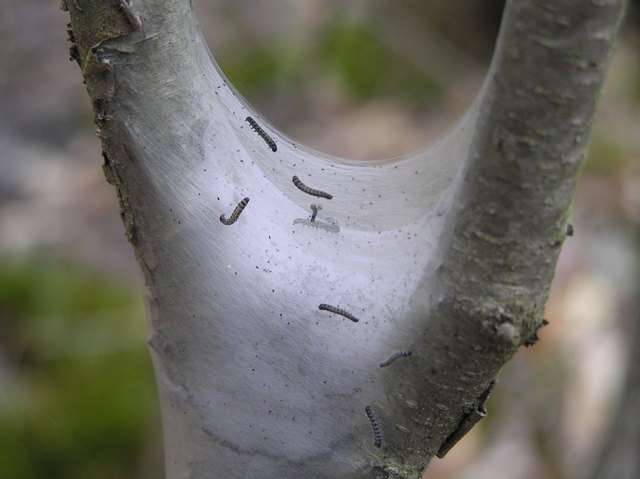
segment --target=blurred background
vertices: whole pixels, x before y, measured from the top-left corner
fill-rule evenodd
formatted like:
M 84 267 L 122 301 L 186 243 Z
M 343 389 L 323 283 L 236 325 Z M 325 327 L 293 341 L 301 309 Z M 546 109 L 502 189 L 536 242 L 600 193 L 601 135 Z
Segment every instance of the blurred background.
M 58 10 L 58 2 L 38 0 L 0 0 L 0 415 L 0 479 L 161 479 L 163 474 L 159 414 L 148 352 L 140 276 L 120 220 L 115 190 L 106 183 L 88 99 L 77 64 L 68 61 L 67 13 Z M 540 331 L 541 342 L 520 352 L 503 371 L 488 406 L 489 416 L 445 457 L 432 463 L 426 478 L 583 479 L 609 438 L 615 412 L 620 410 L 635 325 L 640 319 L 638 270 L 640 227 L 640 1 L 634 1 L 603 94 L 572 217 L 575 233 L 564 244 L 546 315 L 551 324 Z M 470 105 L 483 80 L 498 29 L 503 1 L 487 0 L 193 0 L 204 34 L 214 55 L 233 84 L 271 122 L 299 141 L 327 153 L 365 160 L 406 154 L 441 137 Z

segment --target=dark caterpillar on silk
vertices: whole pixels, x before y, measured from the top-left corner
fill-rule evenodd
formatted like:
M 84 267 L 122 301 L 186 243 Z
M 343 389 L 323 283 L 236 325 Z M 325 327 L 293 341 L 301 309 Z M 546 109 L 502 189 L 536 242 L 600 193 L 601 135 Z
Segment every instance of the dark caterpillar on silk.
M 242 200 L 241 200 L 232 213 L 228 220 L 223 213 L 220 216 L 220 220 L 223 224 L 228 225 L 235 223 L 239 216 L 247 205 L 250 199 L 246 197 Z
M 303 192 L 313 196 L 325 198 L 331 200 L 333 197 L 332 195 L 326 192 L 316 189 L 311 188 L 305 185 L 297 176 L 293 176 L 292 180 L 295 186 Z
M 248 116 L 246 120 L 251 126 L 254 131 L 261 137 L 274 153 L 277 151 L 277 145 L 275 141 L 262 129 L 252 117 Z

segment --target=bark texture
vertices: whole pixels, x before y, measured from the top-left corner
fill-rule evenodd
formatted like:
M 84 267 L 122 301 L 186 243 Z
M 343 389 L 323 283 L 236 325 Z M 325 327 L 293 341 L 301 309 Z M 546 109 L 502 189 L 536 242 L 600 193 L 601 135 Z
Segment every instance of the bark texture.
M 509 2 L 491 69 L 478 100 L 458 126 L 434 148 L 398 160 L 359 162 L 323 155 L 300 146 L 271 128 L 229 86 L 207 51 L 187 0 L 67 0 L 62 6 L 71 12 L 71 54 L 80 64 L 94 108 L 104 151 L 106 177 L 117 188 L 126 229 L 145 274 L 151 346 L 162 404 L 168 478 L 417 478 L 438 450 L 442 453 L 465 427 L 483 415 L 483 403 L 497 372 L 521 344 L 533 342 L 566 228 L 567 217 L 594 110 L 623 10 L 624 0 L 517 0 Z M 380 364 L 399 351 L 411 351 L 382 368 Z

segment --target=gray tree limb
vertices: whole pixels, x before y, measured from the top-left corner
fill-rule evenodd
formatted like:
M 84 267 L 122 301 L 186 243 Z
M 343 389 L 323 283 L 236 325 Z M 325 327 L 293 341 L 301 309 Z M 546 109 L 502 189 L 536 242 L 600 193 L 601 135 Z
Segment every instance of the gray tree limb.
M 116 187 L 127 232 L 145 275 L 151 349 L 161 398 L 168 478 L 418 478 L 435 453 L 444 454 L 456 437 L 484 414 L 483 402 L 500 368 L 521 345 L 533 342 L 566 228 L 568 214 L 594 111 L 625 5 L 624 0 L 512 0 L 507 7 L 492 66 L 476 103 L 456 128 L 435 147 L 399 160 L 358 162 L 323 155 L 304 148 L 271 128 L 234 92 L 210 58 L 187 0 L 67 0 L 62 6 L 70 12 L 71 55 L 79 62 L 94 109 L 104 153 L 106 178 Z M 412 351 L 383 366 L 379 365 L 399 351 Z

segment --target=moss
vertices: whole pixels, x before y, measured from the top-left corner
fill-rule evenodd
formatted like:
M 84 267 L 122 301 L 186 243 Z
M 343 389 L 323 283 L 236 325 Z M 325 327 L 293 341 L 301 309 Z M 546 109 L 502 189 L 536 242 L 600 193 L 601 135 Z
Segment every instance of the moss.
M 65 478 L 100 479 L 131 476 L 140 460 L 158 413 L 151 367 L 145 344 L 144 309 L 136 288 L 124 286 L 114 279 L 67 262 L 51 258 L 38 258 L 31 261 L 2 263 L 0 280 L 0 342 L 16 368 L 0 404 L 0 477 L 7 479 Z

